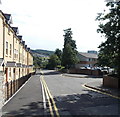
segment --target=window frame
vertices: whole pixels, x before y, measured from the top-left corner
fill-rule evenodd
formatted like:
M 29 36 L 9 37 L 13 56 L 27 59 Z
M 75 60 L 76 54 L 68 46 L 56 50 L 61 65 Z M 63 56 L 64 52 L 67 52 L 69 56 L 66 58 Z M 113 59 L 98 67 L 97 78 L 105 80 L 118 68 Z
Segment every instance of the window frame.
M 10 44 L 10 58 L 12 55 L 12 44 Z
M 8 42 L 6 40 L 6 52 L 5 52 L 8 57 Z
M 13 76 L 12 75 L 12 70 L 13 69 L 9 68 L 9 77 Z

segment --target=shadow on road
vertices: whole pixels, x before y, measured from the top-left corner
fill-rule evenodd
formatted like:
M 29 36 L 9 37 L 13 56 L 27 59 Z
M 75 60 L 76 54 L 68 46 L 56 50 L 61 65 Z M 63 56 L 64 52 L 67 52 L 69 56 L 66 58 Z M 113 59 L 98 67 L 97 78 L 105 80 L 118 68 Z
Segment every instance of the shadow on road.
M 61 73 L 57 71 L 48 71 L 50 72 L 46 72 L 42 75 L 56 75 Z
M 42 116 L 40 117 L 44 116 L 44 110 L 42 104 L 44 102 L 31 102 L 31 103 L 27 105 L 23 105 L 19 110 L 9 111 L 11 112 L 7 113 L 1 117 L 17 117 L 15 116 L 24 117 L 24 116 L 27 117 L 25 116 L 29 117 L 38 116 Z
M 36 73 L 34 74 L 36 75 L 42 75 L 42 73 L 38 73 L 40 72 Z
M 120 116 L 119 108 L 120 110 L 120 104 L 119 100 L 108 97 L 103 95 L 102 97 L 100 94 L 99 94 L 95 92 L 89 90 L 84 90 L 88 92 L 89 93 L 84 94 L 77 94 L 62 96 L 55 97 L 54 99 L 59 110 L 59 113 L 62 115 L 70 115 L 74 117 L 74 116 L 81 117 L 106 117 L 106 115 L 109 115 L 109 117 L 113 117 L 113 115 L 117 115 L 119 114 Z M 112 106 L 114 107 L 111 107 Z

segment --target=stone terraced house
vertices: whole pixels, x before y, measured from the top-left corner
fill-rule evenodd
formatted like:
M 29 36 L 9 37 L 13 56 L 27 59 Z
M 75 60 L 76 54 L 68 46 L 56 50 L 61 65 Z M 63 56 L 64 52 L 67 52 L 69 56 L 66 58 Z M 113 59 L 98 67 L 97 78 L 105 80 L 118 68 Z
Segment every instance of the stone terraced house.
M 0 100 L 2 100 L 2 104 L 12 96 L 20 87 L 31 75 L 32 74 L 34 73 L 33 68 L 33 57 L 30 51 L 30 47 L 29 49 L 23 40 L 21 35 L 17 35 L 19 34 L 18 27 L 11 27 L 12 19 L 11 14 L 7 14 L 3 13 L 0 9 L 0 95 L 1 99 Z

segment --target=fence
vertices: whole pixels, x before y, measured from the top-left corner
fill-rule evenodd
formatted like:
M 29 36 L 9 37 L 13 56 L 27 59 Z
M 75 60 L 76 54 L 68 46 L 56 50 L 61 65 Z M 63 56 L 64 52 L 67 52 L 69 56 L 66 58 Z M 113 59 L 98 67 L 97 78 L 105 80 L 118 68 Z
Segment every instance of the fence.
M 5 85 L 5 101 L 9 99 L 22 85 L 31 77 L 31 75 L 35 74 L 34 73 L 30 73 L 29 75 L 24 76 L 20 78 L 10 82 L 6 82 Z
M 87 69 L 69 69 L 69 71 L 67 72 L 71 73 L 75 74 L 73 73 L 82 74 L 91 75 L 98 76 L 102 76 L 104 73 L 99 70 L 95 70 Z

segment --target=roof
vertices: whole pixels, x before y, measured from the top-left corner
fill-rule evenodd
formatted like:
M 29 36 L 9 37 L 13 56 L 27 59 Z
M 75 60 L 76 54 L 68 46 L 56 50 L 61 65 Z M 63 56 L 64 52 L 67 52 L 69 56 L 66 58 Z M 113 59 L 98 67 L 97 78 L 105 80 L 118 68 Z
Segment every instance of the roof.
M 25 49 L 27 49 L 27 45 L 25 45 Z
M 12 27 L 12 28 L 16 35 L 17 33 L 18 35 L 19 30 L 18 32 L 18 27 Z
M 30 51 L 30 47 L 28 47 L 27 50 Z
M 25 41 L 22 41 L 22 44 L 25 45 Z
M 98 56 L 97 54 L 87 53 L 79 52 L 79 54 L 87 58 L 96 58 L 97 60 Z
M 11 14 L 8 14 L 4 13 L 5 18 L 8 20 L 10 20 Z
M 13 22 L 12 23 L 12 18 L 11 14 L 9 14 L 3 13 L 4 17 L 5 17 L 6 21 L 8 24 L 12 24 Z
M 22 36 L 20 35 L 16 36 L 21 40 L 22 40 Z

